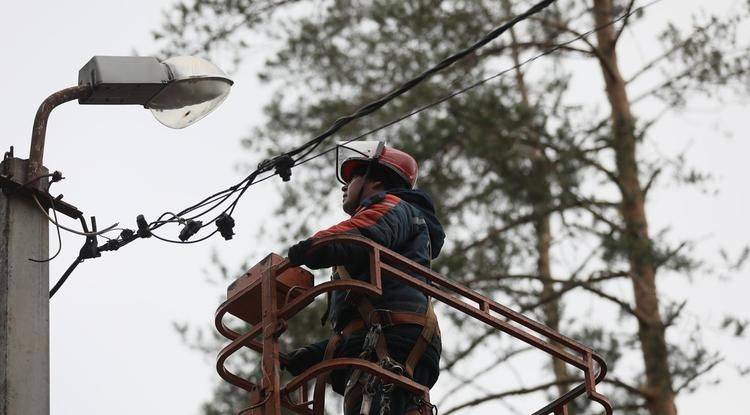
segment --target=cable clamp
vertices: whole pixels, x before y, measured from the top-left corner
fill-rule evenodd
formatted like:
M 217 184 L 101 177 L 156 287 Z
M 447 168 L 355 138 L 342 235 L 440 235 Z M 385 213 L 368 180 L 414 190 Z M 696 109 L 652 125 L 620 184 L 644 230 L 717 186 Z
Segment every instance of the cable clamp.
M 234 234 L 233 229 L 235 225 L 234 219 L 228 214 L 224 212 L 217 218 L 215 223 L 222 237 L 226 240 L 231 240 Z
M 289 182 L 292 174 L 291 170 L 294 165 L 294 160 L 289 154 L 285 154 L 275 159 L 275 172 L 281 177 L 284 182 Z
M 180 232 L 178 238 L 183 242 L 187 241 L 191 237 L 197 233 L 202 227 L 202 221 L 187 220 L 184 227 Z

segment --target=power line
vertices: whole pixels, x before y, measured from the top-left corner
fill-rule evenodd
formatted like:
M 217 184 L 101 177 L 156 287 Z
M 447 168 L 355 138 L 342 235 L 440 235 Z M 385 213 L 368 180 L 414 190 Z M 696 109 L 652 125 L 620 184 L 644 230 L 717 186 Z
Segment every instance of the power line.
M 176 214 L 169 212 L 163 214 L 155 221 L 148 224 L 145 236 L 128 229 L 123 230 L 119 238 L 112 240 L 103 246 L 101 250 L 116 250 L 138 238 L 152 236 L 162 241 L 173 243 L 196 243 L 204 241 L 219 232 L 218 228 L 209 234 L 196 240 L 173 240 L 151 233 L 155 230 L 168 223 L 193 221 L 220 207 L 235 194 L 234 200 L 223 209 L 221 213 L 200 228 L 216 222 L 222 214 L 232 214 L 241 198 L 250 187 L 278 175 L 287 181 L 293 167 L 306 163 L 333 151 L 337 146 L 330 147 L 312 156 L 308 157 L 318 146 L 344 126 L 355 120 L 371 114 L 389 102 L 413 88 L 431 76 L 485 45 L 521 21 L 549 6 L 554 0 L 544 0 L 506 23 L 494 29 L 474 44 L 450 56 L 385 96 L 362 107 L 352 114 L 338 119 L 325 131 L 297 148 L 260 163 L 256 169 L 239 182 L 206 198 Z M 566 41 L 555 45 L 517 64 L 426 104 L 388 122 L 350 139 L 344 143 L 350 143 L 382 130 L 478 87 L 509 72 L 519 68 L 631 16 L 663 0 L 653 0 L 629 11 L 603 25 L 593 28 Z M 90 238 L 113 230 L 116 225 L 95 233 L 75 231 L 61 226 L 49 216 L 47 217 L 61 228 Z M 59 281 L 54 290 L 58 290 L 72 271 L 82 260 L 80 255 Z M 182 216 L 209 205 L 213 205 L 205 210 L 188 218 Z M 258 179 L 258 175 L 275 170 L 275 171 Z M 169 220 L 161 220 L 165 215 L 172 215 Z M 296 160 L 292 157 L 303 152 Z
M 297 154 L 309 146 L 309 150 L 295 160 L 293 165 L 298 166 L 336 150 L 336 146 L 332 146 L 321 152 L 310 157 L 306 157 L 327 138 L 346 124 L 365 115 L 357 115 L 365 111 L 373 112 L 389 101 L 404 93 L 425 79 L 439 70 L 449 66 L 457 60 L 483 46 L 513 25 L 519 21 L 519 16 L 529 16 L 543 4 L 550 5 L 548 1 L 537 4 L 526 12 L 503 25 L 499 26 L 473 45 L 445 59 L 430 69 L 424 72 L 415 79 L 421 78 L 419 82 L 408 81 L 395 91 L 376 101 L 363 107 L 350 116 L 340 118 L 324 132 L 296 149 L 270 160 L 275 160 L 281 157 Z M 593 28 L 566 41 L 555 45 L 519 63 L 490 76 L 457 90 L 366 132 L 344 142 L 348 143 L 359 140 L 436 106 L 539 59 L 588 36 L 623 20 L 663 0 L 653 0 L 645 5 L 634 8 L 603 25 Z M 226 209 L 222 212 L 233 211 L 243 193 L 251 186 L 276 176 L 278 172 L 271 173 L 255 181 L 249 177 L 259 175 L 261 167 L 237 184 L 224 191 L 232 190 L 217 206 L 227 200 L 240 186 L 244 184 L 239 196 L 231 203 L 231 209 Z M 374 108 L 376 104 L 386 99 L 386 101 Z M 179 241 L 170 241 L 176 243 L 188 243 Z M 191 243 L 208 239 L 202 238 Z M 347 120 L 343 124 L 339 125 L 343 120 Z M 268 166 L 265 171 L 271 170 Z M 208 223 L 214 223 L 215 219 Z
M 360 140 L 365 137 L 380 131 L 396 124 L 422 112 L 437 106 L 453 98 L 476 88 L 488 82 L 533 62 L 542 57 L 550 54 L 564 47 L 576 42 L 625 19 L 663 0 L 652 0 L 651 2 L 633 9 L 629 12 L 623 14 L 603 25 L 596 27 L 578 35 L 566 41 L 555 45 L 519 63 L 490 76 L 482 79 L 465 87 L 452 92 L 436 100 L 415 109 L 405 114 L 343 142 L 345 144 Z M 309 158 L 302 158 L 294 163 L 296 166 L 300 165 L 334 151 L 338 146 L 332 146 Z M 271 174 L 258 181 L 269 179 L 277 174 Z
M 409 91 L 433 75 L 441 71 L 487 44 L 520 22 L 545 9 L 557 0 L 543 0 L 517 16 L 492 30 L 475 43 L 464 49 L 451 55 L 384 96 L 362 107 L 350 115 L 339 118 L 330 127 L 320 134 L 297 148 L 265 161 L 260 164 L 257 169 L 240 182 L 203 200 L 197 204 L 185 209 L 176 215 L 180 217 L 215 201 L 214 205 L 205 211 L 186 220 L 194 220 L 219 207 L 231 197 L 234 193 L 239 192 L 238 196 L 218 215 L 204 226 L 215 222 L 222 213 L 233 212 L 241 197 L 254 182 L 255 178 L 260 174 L 273 170 L 287 180 L 292 167 L 301 159 L 313 152 L 321 143 L 345 126 L 353 121 L 371 114 L 389 102 Z M 162 226 L 165 222 L 156 221 L 150 224 L 150 229 L 154 230 Z M 158 239 L 176 243 L 187 243 L 187 241 L 176 241 L 158 237 Z M 291 157 L 304 152 L 296 161 Z M 266 180 L 271 177 L 265 177 L 261 180 Z M 224 195 L 218 198 L 213 197 L 218 195 Z
M 527 19 L 531 16 L 540 12 L 557 0 L 543 0 L 526 11 L 492 30 L 479 40 L 470 46 L 444 59 L 437 64 L 408 81 L 395 90 L 379 99 L 362 107 L 350 115 L 339 118 L 325 131 L 296 149 L 285 154 L 292 156 L 296 155 L 312 146 L 316 146 L 346 125 L 355 120 L 371 114 L 389 102 L 412 89 L 428 78 L 481 48 L 520 22 Z

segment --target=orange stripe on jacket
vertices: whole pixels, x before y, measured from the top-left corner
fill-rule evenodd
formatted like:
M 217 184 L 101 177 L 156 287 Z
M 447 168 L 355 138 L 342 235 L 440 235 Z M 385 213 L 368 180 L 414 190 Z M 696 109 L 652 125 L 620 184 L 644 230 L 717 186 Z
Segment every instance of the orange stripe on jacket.
M 387 193 L 382 200 L 358 211 L 354 216 L 331 227 L 320 231 L 314 234 L 312 238 L 318 238 L 334 234 L 349 232 L 356 229 L 366 229 L 376 224 L 378 220 L 388 213 L 394 207 L 402 200 L 398 197 Z

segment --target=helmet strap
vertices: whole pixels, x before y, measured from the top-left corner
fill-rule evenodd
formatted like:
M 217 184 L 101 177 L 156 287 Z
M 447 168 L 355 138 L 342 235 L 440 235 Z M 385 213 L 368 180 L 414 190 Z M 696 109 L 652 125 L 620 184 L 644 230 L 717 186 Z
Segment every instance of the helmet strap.
M 380 141 L 374 155 L 373 156 L 368 163 L 367 168 L 363 177 L 362 183 L 358 191 L 356 200 L 358 204 L 357 207 L 358 209 L 361 204 L 362 200 L 361 201 L 363 189 L 367 181 L 370 179 L 371 173 L 377 166 L 379 163 L 379 159 L 382 154 L 385 145 L 383 141 Z

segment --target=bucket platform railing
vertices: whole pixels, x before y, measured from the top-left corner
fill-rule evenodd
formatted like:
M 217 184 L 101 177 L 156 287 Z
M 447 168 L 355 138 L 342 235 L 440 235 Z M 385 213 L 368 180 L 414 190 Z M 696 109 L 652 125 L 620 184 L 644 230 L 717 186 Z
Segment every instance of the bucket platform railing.
M 282 406 L 298 414 L 323 414 L 323 408 L 316 407 L 317 403 L 308 400 L 307 382 L 321 374 L 345 367 L 356 367 L 421 397 L 424 402 L 429 402 L 429 390 L 408 378 L 387 370 L 370 361 L 354 358 L 336 358 L 323 361 L 290 380 L 285 386 L 281 386 L 279 364 L 285 357 L 279 352 L 279 338 L 286 329 L 286 321 L 310 304 L 317 296 L 337 290 L 348 290 L 364 295 L 376 297 L 382 294 L 382 276 L 393 278 L 418 289 L 430 297 L 555 357 L 583 372 L 583 382 L 535 412 L 532 415 L 567 414 L 567 404 L 577 397 L 586 394 L 589 399 L 600 404 L 607 415 L 612 415 L 612 407 L 607 398 L 595 389 L 604 378 L 607 370 L 605 361 L 590 348 L 554 330 L 373 242 L 363 237 L 342 234 L 316 239 L 311 248 L 342 241 L 366 247 L 369 251 L 370 282 L 349 279 L 329 281 L 313 286 L 311 274 L 307 279 L 281 280 L 292 270 L 300 270 L 281 257 L 274 263 L 270 256 L 258 265 L 262 267 L 261 272 L 251 276 L 249 283 L 241 289 L 231 293 L 215 314 L 215 326 L 220 333 L 232 341 L 219 352 L 216 365 L 217 371 L 224 380 L 250 393 L 251 404 L 239 414 L 268 415 L 279 415 Z M 225 364 L 228 358 L 245 346 L 262 354 L 260 385 L 229 372 Z M 228 312 L 252 324 L 251 329 L 244 333 L 238 333 L 225 325 L 224 318 Z M 258 308 L 249 314 L 245 308 Z

